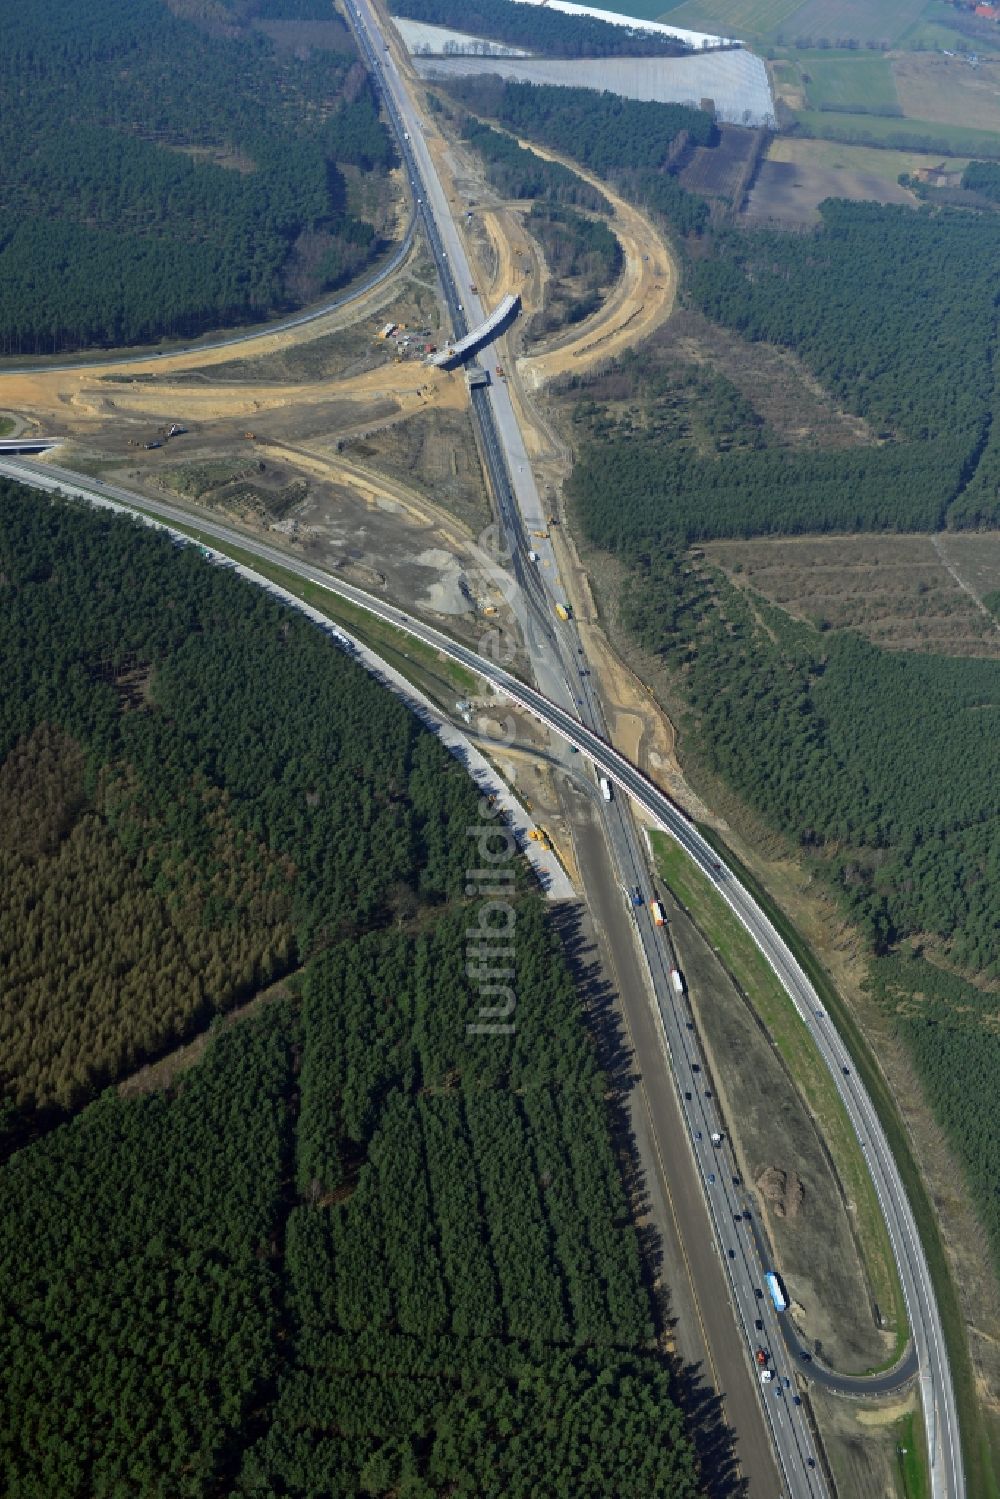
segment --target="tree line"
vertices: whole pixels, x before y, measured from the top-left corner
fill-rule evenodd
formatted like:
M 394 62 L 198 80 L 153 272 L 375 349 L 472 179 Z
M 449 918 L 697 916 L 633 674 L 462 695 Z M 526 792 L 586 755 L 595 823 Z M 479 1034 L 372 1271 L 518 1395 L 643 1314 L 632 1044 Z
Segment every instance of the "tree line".
M 641 28 L 608 23 L 595 16 L 554 11 L 540 6 L 528 11 L 514 0 L 423 0 L 394 0 L 393 14 L 527 49 L 532 54 L 577 58 L 625 56 L 681 56 L 690 51 L 690 47 L 680 39 Z
M 461 136 L 484 160 L 488 180 L 504 197 L 537 199 L 560 205 L 571 204 L 609 215 L 611 207 L 604 195 L 562 164 L 545 159 L 520 144 L 507 134 L 493 129 L 469 114 L 461 123 Z
M 453 78 L 441 87 L 465 109 L 494 118 L 514 132 L 567 155 L 612 183 L 631 201 L 665 219 L 678 234 L 699 236 L 709 220 L 706 200 L 684 190 L 672 170 L 685 143 L 712 147 L 719 142 L 718 130 L 710 113 L 687 106 L 628 100 L 607 92 L 514 82 L 492 75 L 478 75 L 468 78 Z M 487 153 L 499 152 L 490 142 Z

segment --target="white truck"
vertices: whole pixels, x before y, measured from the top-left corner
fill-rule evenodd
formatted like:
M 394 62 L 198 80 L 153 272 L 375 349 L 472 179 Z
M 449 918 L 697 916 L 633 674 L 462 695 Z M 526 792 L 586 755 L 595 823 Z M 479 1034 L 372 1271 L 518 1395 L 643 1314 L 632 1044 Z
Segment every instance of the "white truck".
M 670 976 L 672 985 L 675 991 L 679 995 L 683 995 L 685 991 L 685 984 L 683 976 L 680 970 L 676 967 L 670 968 Z
M 607 802 L 611 802 L 612 798 L 612 787 L 609 779 L 605 776 L 599 777 L 599 783 L 603 799 Z

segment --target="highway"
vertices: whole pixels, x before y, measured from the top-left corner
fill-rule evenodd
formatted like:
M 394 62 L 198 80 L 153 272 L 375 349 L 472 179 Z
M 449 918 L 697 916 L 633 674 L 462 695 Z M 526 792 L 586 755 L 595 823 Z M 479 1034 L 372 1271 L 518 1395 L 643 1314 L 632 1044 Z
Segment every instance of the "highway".
M 891 1203 L 891 1176 L 896 1172 L 875 1115 L 852 1071 L 850 1060 L 809 983 L 769 921 L 683 813 L 627 759 L 570 713 L 502 668 L 421 621 L 289 553 L 218 522 L 200 519 L 178 506 L 150 500 L 122 488 L 28 460 L 0 459 L 0 472 L 34 486 L 74 494 L 132 511 L 153 513 L 166 524 L 188 528 L 227 547 L 236 547 L 319 585 L 378 616 L 477 673 L 507 699 L 537 717 L 638 803 L 655 823 L 676 839 L 719 890 L 775 967 L 834 1074 L 870 1164 L 876 1163 L 882 1204 Z M 776 1377 L 768 1388 L 765 1407 L 780 1455 L 788 1493 L 820 1496 L 828 1492 L 820 1469 L 807 1467 L 814 1449 L 794 1399 L 795 1343 L 764 1292 L 760 1239 L 752 1199 L 740 1181 L 727 1141 L 713 1146 L 710 1135 L 725 1128 L 717 1114 L 686 996 L 676 994 L 668 978 L 674 959 L 667 932 L 654 927 L 646 901 L 650 890 L 645 868 L 636 854 L 635 875 L 642 885 L 643 903 L 630 918 L 652 943 L 656 971 L 667 987 L 656 984 L 661 1047 L 673 1070 L 688 1140 L 702 1178 L 709 1215 L 718 1240 L 748 1360 L 758 1346 L 768 1350 Z M 913 1316 L 913 1305 L 920 1306 L 908 1285 L 919 1273 L 920 1250 L 911 1218 L 912 1239 L 900 1268 L 919 1357 L 921 1347 L 920 1324 Z M 964 1494 L 960 1465 L 949 1482 L 945 1465 L 941 1495 Z M 936 1431 L 936 1469 L 949 1461 L 943 1420 Z M 921 1362 L 921 1390 L 925 1400 L 933 1396 L 933 1384 Z M 929 1356 L 945 1357 L 939 1328 Z M 819 1372 L 798 1362 L 798 1373 L 814 1379 Z M 879 1382 L 893 1388 L 900 1378 L 899 1371 Z M 622 810 L 622 799 L 617 797 L 605 811 Z
M 0 360 L 0 374 L 11 375 L 69 372 L 83 369 L 127 366 L 148 363 L 157 358 L 172 355 L 194 354 L 225 349 L 308 325 L 351 303 L 389 278 L 401 266 L 412 247 L 416 222 L 415 215 L 409 221 L 403 238 L 387 258 L 333 299 L 286 318 L 261 324 L 242 332 L 205 341 L 184 342 L 165 348 L 149 348 L 145 352 L 121 355 L 107 353 L 76 358 L 70 363 L 57 364 L 40 357 L 31 364 L 22 366 L 8 365 Z
M 867 1156 L 896 1257 L 918 1358 L 934 1499 L 964 1492 L 953 1389 L 933 1287 L 910 1208 L 881 1127 L 807 978 L 762 911 L 686 819 L 621 756 L 615 766 L 597 756 L 609 739 L 575 624 L 553 625 L 551 607 L 560 597 L 555 559 L 546 535 L 547 524 L 505 381 L 471 393 L 497 506 L 527 607 L 525 631 L 535 677 L 547 701 L 541 705 L 510 694 L 573 743 L 572 727 L 586 731 L 590 742 L 575 745 L 675 837 L 715 883 L 787 989 L 832 1073 Z M 731 1301 L 751 1351 L 760 1345 L 754 1335 L 767 1334 L 776 1377 L 765 1391 L 764 1410 L 786 1486 L 793 1495 L 827 1493 L 826 1482 L 815 1466 L 808 1423 L 788 1397 L 797 1340 L 760 1302 L 759 1240 L 749 1232 L 745 1194 L 733 1170 L 713 1169 L 704 1142 L 719 1130 L 714 1101 L 696 1086 L 696 1054 L 688 1007 L 671 985 L 666 944 L 653 928 L 644 902 L 633 909 L 636 933 L 659 1012 L 666 1045 L 729 1277 Z M 415 103 L 382 31 L 371 0 L 359 0 L 348 10 L 395 130 L 437 265 L 457 338 L 486 321 L 453 209 L 438 175 Z M 649 873 L 627 803 L 606 809 L 604 834 L 623 889 L 650 893 Z M 539 563 L 528 561 L 528 534 Z M 910 1368 L 906 1363 L 893 1375 L 904 1379 Z
M 463 664 L 581 753 L 624 794 L 602 807 L 604 840 L 622 894 L 619 921 L 631 934 L 655 1004 L 658 1041 L 674 1079 L 689 1152 L 699 1175 L 749 1378 L 755 1378 L 754 1351 L 765 1348 L 775 1377 L 758 1391 L 786 1491 L 797 1499 L 823 1499 L 830 1491 L 795 1384 L 795 1373 L 808 1375 L 784 1315 L 775 1309 L 764 1289 L 762 1247 L 753 1201 L 739 1178 L 685 995 L 670 981 L 674 958 L 668 932 L 654 925 L 648 904 L 652 888 L 646 857 L 629 804 L 630 799 L 684 848 L 745 926 L 781 981 L 830 1070 L 868 1161 L 897 1261 L 918 1364 L 934 1499 L 962 1499 L 965 1494 L 953 1390 L 931 1278 L 901 1181 L 873 1107 L 854 1073 L 850 1058 L 803 971 L 758 904 L 670 799 L 610 745 L 580 639 L 573 622 L 556 624 L 551 606 L 559 596 L 555 559 L 547 538 L 535 536 L 530 545 L 547 567 L 529 562 L 527 535 L 548 528 L 508 389 L 497 382 L 471 393 L 487 467 L 524 605 L 521 620 L 538 687 L 528 686 L 497 665 L 399 609 L 339 581 L 291 554 L 180 509 L 43 465 L 3 460 L 0 470 L 27 483 L 103 497 L 133 510 L 135 506 L 244 550 L 337 593 Z M 350 12 L 392 121 L 439 272 L 457 338 L 484 320 L 453 213 L 437 175 L 412 101 L 366 0 Z

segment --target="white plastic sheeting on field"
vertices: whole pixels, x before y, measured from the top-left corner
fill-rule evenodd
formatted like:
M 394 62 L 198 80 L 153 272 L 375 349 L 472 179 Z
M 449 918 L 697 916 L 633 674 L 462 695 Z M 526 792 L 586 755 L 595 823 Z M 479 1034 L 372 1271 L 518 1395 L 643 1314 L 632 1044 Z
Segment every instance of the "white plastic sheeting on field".
M 532 55 L 523 49 L 442 27 L 405 18 L 393 17 L 393 24 L 400 34 L 408 51 L 415 55 L 469 55 L 493 57 L 526 57 Z
M 443 78 L 488 72 L 519 81 L 606 90 L 630 99 L 699 105 L 703 99 L 712 99 L 717 118 L 724 123 L 754 127 L 775 126 L 774 104 L 764 60 L 743 49 L 695 53 L 677 58 L 609 58 L 578 60 L 449 57 L 445 58 L 415 57 L 414 64 L 421 76 Z

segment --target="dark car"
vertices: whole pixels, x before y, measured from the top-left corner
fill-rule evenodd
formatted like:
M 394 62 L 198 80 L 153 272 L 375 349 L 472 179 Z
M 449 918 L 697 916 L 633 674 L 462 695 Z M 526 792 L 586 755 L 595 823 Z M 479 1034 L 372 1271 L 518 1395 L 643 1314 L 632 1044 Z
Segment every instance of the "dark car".
M 692 1065 L 691 1069 L 693 1073 L 698 1073 L 701 1069 L 699 1064 L 695 1062 Z
M 686 1101 L 692 1101 L 692 1095 L 691 1091 L 685 1091 L 684 1096 Z
M 793 1397 L 793 1404 L 797 1406 L 801 1406 L 802 1402 L 801 1398 L 798 1394 Z
M 764 1291 L 760 1288 L 755 1286 L 754 1291 L 755 1298 L 759 1299 L 763 1299 Z
M 846 1066 L 842 1068 L 842 1072 L 844 1076 L 850 1076 L 850 1069 Z
M 732 1260 L 736 1259 L 735 1252 L 732 1248 L 728 1248 L 728 1257 Z
M 755 1329 L 758 1331 L 763 1331 L 764 1327 L 763 1319 L 755 1319 Z

